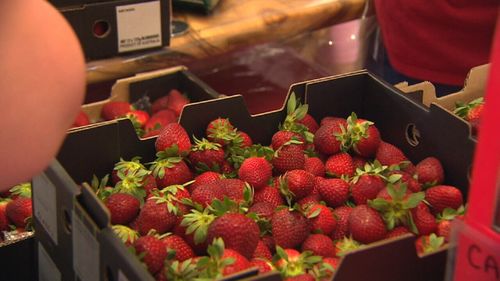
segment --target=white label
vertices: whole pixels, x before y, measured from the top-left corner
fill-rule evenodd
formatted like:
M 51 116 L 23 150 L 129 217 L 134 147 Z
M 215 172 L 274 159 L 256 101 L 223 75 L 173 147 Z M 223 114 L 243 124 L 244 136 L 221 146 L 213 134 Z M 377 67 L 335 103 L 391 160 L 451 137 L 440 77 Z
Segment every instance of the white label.
M 144 3 L 119 6 L 116 7 L 117 18 L 118 48 L 119 53 L 124 52 L 161 46 L 162 44 L 161 12 L 160 1 L 153 1 Z
M 121 270 L 119 270 L 118 273 L 118 281 L 129 281 L 129 280 Z
M 73 211 L 72 221 L 73 239 L 73 266 L 78 277 L 83 281 L 99 280 L 100 263 L 100 256 L 99 245 L 96 239 L 84 224 L 78 215 Z
M 56 188 L 52 182 L 48 179 L 46 175 L 41 174 L 33 179 L 34 198 L 33 196 L 34 208 L 34 215 L 49 235 L 53 243 L 57 246 L 58 242 L 57 227 L 57 220 L 56 197 Z
M 61 274 L 57 267 L 41 243 L 38 243 L 38 281 L 61 281 Z

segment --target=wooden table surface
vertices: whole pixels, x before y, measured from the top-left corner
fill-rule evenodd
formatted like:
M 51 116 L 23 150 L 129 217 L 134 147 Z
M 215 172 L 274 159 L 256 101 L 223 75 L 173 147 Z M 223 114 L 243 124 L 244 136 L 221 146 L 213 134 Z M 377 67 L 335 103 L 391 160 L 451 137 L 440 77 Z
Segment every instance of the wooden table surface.
M 226 52 L 233 49 L 261 43 L 278 41 L 335 24 L 358 18 L 362 15 L 367 0 L 247 0 L 243 1 L 235 0 L 221 0 L 219 5 L 212 14 L 208 15 L 174 11 L 174 18 L 187 22 L 190 27 L 188 32 L 183 35 L 172 38 L 170 46 L 154 51 L 109 59 L 89 62 L 87 64 L 87 82 L 91 84 L 129 76 L 139 72 L 168 67 Z

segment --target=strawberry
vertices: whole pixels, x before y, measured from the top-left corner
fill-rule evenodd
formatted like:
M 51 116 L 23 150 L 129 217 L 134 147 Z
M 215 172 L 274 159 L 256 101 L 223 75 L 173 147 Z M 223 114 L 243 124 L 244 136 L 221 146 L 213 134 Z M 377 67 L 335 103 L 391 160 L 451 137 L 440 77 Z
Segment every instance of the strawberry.
M 28 219 L 32 217 L 32 202 L 31 198 L 20 196 L 7 203 L 5 211 L 10 221 L 19 228 L 23 228 L 27 226 Z
M 195 232 L 193 232 L 187 233 L 187 225 L 185 226 L 182 225 L 182 221 L 185 219 L 178 220 L 178 223 L 174 226 L 173 233 L 178 236 L 182 238 L 191 248 L 197 255 L 205 255 L 208 244 L 206 241 L 205 237 L 199 238 L 195 242 Z M 207 217 L 210 222 L 215 218 L 213 215 L 208 215 L 207 213 Z M 189 217 L 189 214 L 185 216 Z M 206 231 L 206 226 L 205 229 Z
M 145 125 L 148 121 L 150 119 L 150 115 L 145 111 L 141 110 L 131 110 L 124 115 L 124 117 L 131 119 L 134 124 L 138 124 L 137 126 L 141 128 L 145 126 Z
M 444 180 L 444 173 L 443 168 L 441 162 L 437 158 L 433 157 L 428 157 L 420 161 L 416 166 L 416 175 L 417 173 L 419 183 L 423 184 L 426 186 L 432 186 L 442 184 Z
M 272 167 L 270 163 L 263 157 L 251 157 L 244 160 L 239 169 L 238 174 L 239 178 L 244 181 L 248 182 L 255 190 L 259 190 L 267 185 L 272 176 Z
M 305 114 L 305 116 L 301 119 L 297 120 L 298 123 L 304 125 L 306 128 L 307 126 L 308 131 L 314 134 L 319 128 L 319 126 L 315 119 L 309 114 Z
M 73 123 L 72 127 L 76 127 L 85 126 L 90 124 L 90 121 L 88 116 L 84 111 L 80 110 Z
M 464 206 L 460 206 L 457 210 L 450 208 L 445 208 L 442 213 L 438 214 L 437 217 L 438 223 L 436 233 L 439 236 L 444 237 L 445 241 L 449 242 L 451 230 L 451 223 L 455 218 L 460 219 L 462 219 L 465 212 L 465 208 Z
M 336 227 L 333 232 L 331 236 L 333 240 L 337 240 L 349 235 L 349 218 L 350 214 L 353 209 L 352 207 L 346 206 L 344 205 L 333 209 L 333 214 L 336 219 L 337 223 Z
M 134 247 L 138 255 L 139 254 L 144 254 L 143 260 L 146 265 L 149 272 L 153 275 L 160 271 L 163 266 L 164 261 L 167 255 L 167 251 L 164 243 L 157 238 L 151 235 L 147 235 L 139 238 L 134 242 Z
M 165 110 L 161 110 L 153 114 L 148 120 L 144 126 L 144 129 L 145 133 L 144 137 L 149 136 L 158 135 L 165 126 L 170 123 L 174 123 L 177 122 L 177 117 L 176 117 L 174 112 L 170 110 L 166 109 Z
M 238 272 L 248 269 L 251 267 L 251 263 L 249 262 L 247 258 L 246 258 L 238 252 L 231 249 L 225 249 L 223 254 L 222 259 L 230 259 L 234 262 L 230 264 L 225 266 L 223 270 L 223 275 L 225 276 L 237 273 Z
M 283 280 L 285 281 L 312 281 L 316 280 L 314 276 L 310 274 L 305 273 L 303 274 L 291 277 L 288 277 Z
M 272 161 L 272 164 L 275 170 L 280 174 L 282 174 L 288 171 L 299 169 L 303 169 L 305 162 L 305 156 L 302 149 L 301 145 L 293 144 L 284 145 L 279 149 L 275 152 L 275 156 Z
M 344 152 L 340 152 L 329 157 L 325 164 L 325 168 L 327 176 L 335 177 L 339 177 L 346 176 L 350 177 L 354 175 L 355 169 L 354 164 L 352 158 L 349 154 Z
M 253 141 L 251 137 L 246 133 L 242 131 L 238 131 L 237 134 L 238 135 L 241 140 L 242 138 L 241 146 L 239 147 L 243 148 L 247 148 L 253 145 Z
M 322 261 L 322 257 L 318 256 L 313 256 L 311 251 L 307 251 L 300 253 L 296 250 L 291 248 L 284 249 L 278 246 L 277 245 L 276 251 L 277 253 L 273 260 L 277 270 L 280 271 L 281 275 L 286 278 L 301 276 L 316 265 Z
M 407 172 L 399 170 L 394 170 L 387 173 L 387 177 L 389 177 L 392 175 L 401 175 L 400 182 L 406 184 L 408 188 L 409 191 L 413 192 L 417 192 L 421 191 L 422 186 L 421 185 L 418 181 Z
M 210 171 L 206 171 L 195 177 L 194 182 L 186 187 L 191 194 L 198 186 L 210 183 L 215 181 L 221 178 L 222 175 L 216 172 Z
M 391 238 L 393 238 L 401 236 L 407 234 L 412 234 L 412 233 L 407 227 L 403 226 L 398 226 L 396 227 L 388 232 L 387 231 L 386 239 Z
M 258 203 L 259 202 L 267 202 L 271 204 L 276 208 L 280 205 L 284 205 L 285 203 L 284 199 L 281 196 L 279 189 L 275 187 L 269 186 L 265 186 L 265 187 L 259 190 L 255 191 L 254 198 L 254 204 Z
M 291 211 L 286 208 L 279 210 L 274 213 L 271 221 L 272 229 L 272 234 L 276 244 L 282 247 L 287 248 L 293 248 L 298 246 L 306 239 L 310 232 L 310 223 L 307 218 L 297 211 Z
M 192 201 L 196 203 L 201 204 L 204 208 L 211 204 L 214 199 L 223 200 L 225 194 L 225 190 L 218 184 L 219 180 L 206 184 L 200 185 L 195 189 L 193 191 L 191 195 Z
M 349 136 L 348 144 L 343 142 L 344 151 L 346 151 L 352 147 L 353 151 L 358 155 L 366 158 L 375 156 L 376 152 L 381 141 L 380 134 L 377 128 L 375 127 L 373 122 L 361 119 L 357 119 L 357 115 L 353 112 L 350 117 L 347 118 L 347 122 L 348 124 L 347 129 Z
M 274 254 L 276 250 L 276 245 L 273 236 L 269 234 L 265 234 L 265 235 L 261 237 L 262 242 L 265 244 L 272 254 Z
M 223 118 L 217 118 L 209 123 L 206 130 L 206 135 L 209 140 L 213 142 L 220 143 L 218 144 L 224 145 L 228 143 L 234 139 L 234 132 L 235 130 L 234 126 L 230 123 L 229 119 Z
M 354 202 L 358 205 L 366 204 L 368 200 L 374 199 L 381 190 L 385 188 L 386 184 L 379 174 L 362 173 L 359 176 L 354 178 L 353 183 L 351 189 L 352 195 Z
M 151 110 L 153 114 L 162 110 L 164 110 L 168 108 L 168 106 L 169 94 L 162 96 L 153 101 L 151 106 Z
M 425 191 L 425 199 L 430 205 L 432 212 L 435 214 L 442 212 L 445 208 L 458 209 L 463 203 L 463 199 L 462 194 L 459 189 L 455 187 L 446 185 L 439 185 L 430 188 Z
M 334 272 L 338 267 L 339 260 L 338 258 L 334 258 L 328 257 L 323 259 L 323 262 L 329 265 L 333 270 L 333 271 L 330 269 L 327 270 L 327 278 L 331 278 L 333 276 Z M 330 279 L 329 279 L 327 280 L 332 280 Z
M 163 243 L 167 250 L 174 250 L 175 252 L 175 260 L 184 261 L 195 257 L 195 254 L 192 249 L 183 238 L 177 235 L 173 234 L 164 237 L 160 239 Z
M 375 157 L 381 164 L 386 166 L 397 165 L 404 161 L 408 161 L 407 157 L 404 154 L 400 149 L 393 145 L 389 143 L 382 141 L 381 142 L 378 147 Z
M 256 248 L 252 256 L 253 259 L 258 258 L 269 260 L 273 259 L 272 258 L 272 255 L 269 249 L 266 245 L 262 240 L 259 240 L 257 244 Z
M 482 97 L 471 101 L 469 103 L 457 102 L 456 104 L 456 108 L 454 109 L 454 113 L 458 115 L 459 117 L 463 118 L 467 121 L 471 122 L 473 120 L 479 120 L 482 114 L 482 113 L 484 106 L 484 100 Z
M 144 205 L 141 209 L 139 215 L 137 219 L 138 228 L 141 235 L 146 235 L 151 229 L 155 229 L 157 233 L 161 234 L 171 230 L 176 222 L 177 218 L 175 212 L 175 208 L 171 202 L 167 201 L 166 196 L 158 192 L 156 195 L 147 199 Z
M 299 133 L 290 131 L 288 131 L 280 130 L 273 134 L 271 142 L 271 147 L 275 150 L 277 150 L 284 145 L 292 140 L 294 140 L 298 142 L 302 145 L 302 149 L 304 149 L 305 139 Z
M 262 201 L 264 202 L 257 202 L 252 205 L 248 210 L 248 213 L 254 213 L 259 216 L 259 218 L 265 219 L 269 221 L 271 220 L 273 213 L 274 215 L 274 210 L 276 209 L 274 205 L 268 202 Z
M 439 250 L 444 244 L 444 238 L 442 237 L 438 237 L 433 233 L 429 235 L 424 235 L 415 240 L 415 244 L 417 252 L 419 255 L 423 255 L 435 252 Z
M 136 218 L 139 212 L 140 208 L 140 202 L 137 198 L 130 194 L 126 193 L 114 193 L 109 196 L 106 201 L 105 204 L 109 211 L 111 215 L 111 224 L 117 224 L 126 225 Z
M 437 228 L 437 224 L 436 219 L 432 213 L 430 212 L 428 207 L 424 203 L 420 203 L 417 207 L 411 210 L 413 221 L 418 231 L 419 232 L 415 234 L 424 235 L 428 235 L 435 232 Z
M 0 198 L 0 231 L 8 231 L 9 229 L 9 220 L 6 211 L 7 204 L 10 202 L 10 199 L 4 199 Z
M 360 168 L 360 169 L 364 168 L 366 164 L 368 161 L 367 159 L 356 155 L 352 157 L 353 162 L 355 169 Z
M 438 222 L 436 232 L 437 235 L 444 238 L 445 240 L 445 242 L 449 242 L 451 230 L 451 221 L 447 220 L 443 220 Z
M 319 191 L 322 199 L 326 202 L 328 206 L 332 207 L 336 207 L 340 206 L 346 202 L 349 197 L 349 193 L 350 185 L 345 181 L 341 179 L 326 179 L 319 182 L 317 186 L 316 186 Z
M 362 247 L 362 244 L 357 241 L 353 240 L 352 237 L 349 237 L 345 236 L 340 239 L 334 241 L 334 255 L 339 258 L 342 257 L 348 253 L 361 247 Z
M 316 149 L 321 153 L 327 155 L 331 155 L 339 152 L 341 148 L 341 142 L 336 135 L 340 135 L 342 133 L 344 126 L 340 123 L 327 123 L 321 126 L 316 132 L 314 138 L 314 144 Z
M 133 157 L 132 159 L 128 161 L 121 158 L 120 157 L 120 161 L 115 163 L 113 170 L 111 175 L 112 175 L 111 179 L 113 184 L 115 185 L 120 181 L 122 181 L 129 172 L 133 173 L 137 173 L 138 176 L 143 176 L 149 173 L 147 169 L 145 167 L 140 161 L 141 157 Z M 123 173 L 121 174 L 123 175 L 119 176 L 119 172 Z
M 324 177 L 325 175 L 326 169 L 325 171 L 325 166 L 321 159 L 317 157 L 306 157 L 304 165 L 304 170 L 316 176 Z
M 225 160 L 225 154 L 220 144 L 211 142 L 204 138 L 201 140 L 194 138 L 195 143 L 192 147 L 189 155 L 189 159 L 192 166 L 198 169 L 203 170 L 220 170 L 220 168 L 223 164 Z
M 303 198 L 309 194 L 310 194 L 314 187 L 314 176 L 310 173 L 303 170 L 291 170 L 286 173 L 280 180 L 280 189 L 282 194 L 289 200 L 293 198 L 296 200 Z
M 253 258 L 250 262 L 252 266 L 257 268 L 259 272 L 259 274 L 262 274 L 274 270 L 274 267 L 271 262 L 268 261 L 270 260 L 266 260 L 261 258 Z
M 232 249 L 249 259 L 251 258 L 257 246 L 259 239 L 259 235 L 260 233 L 258 225 L 251 219 L 242 214 L 234 213 L 227 213 L 217 218 L 209 225 L 207 236 L 207 240 L 210 244 L 215 238 L 220 237 L 225 241 L 226 249 Z
M 218 184 L 222 189 L 224 193 L 224 197 L 225 196 L 234 201 L 237 203 L 242 203 L 246 200 L 245 198 L 245 194 L 246 190 L 249 191 L 247 187 L 246 186 L 245 182 L 239 179 L 221 179 L 217 181 L 213 184 Z
M 103 105 L 102 109 L 101 110 L 101 117 L 105 120 L 113 120 L 121 116 L 123 116 L 134 109 L 130 103 L 129 102 L 121 101 L 112 101 Z
M 310 219 L 312 227 L 312 231 L 316 233 L 321 233 L 326 235 L 330 235 L 336 227 L 337 221 L 334 216 L 332 211 L 327 207 L 323 205 L 319 204 L 315 204 L 308 208 L 307 213 L 307 217 Z
M 191 147 L 191 143 L 188 135 L 184 128 L 180 125 L 176 123 L 168 123 L 163 129 L 157 139 L 155 143 L 155 147 L 157 152 L 164 151 L 168 149 L 173 149 L 175 153 L 175 147 L 177 148 L 176 155 L 187 155 L 190 151 Z
M 161 152 L 159 156 L 150 168 L 151 169 L 156 180 L 156 183 L 159 188 L 177 184 L 183 184 L 188 182 L 193 179 L 193 175 L 189 168 L 181 157 L 171 157 L 167 158 L 161 155 Z
M 347 121 L 345 118 L 329 116 L 325 116 L 320 122 L 320 126 L 323 126 L 328 124 L 329 123 L 335 124 L 337 125 L 341 125 L 345 128 L 347 128 Z
M 185 96 L 180 93 L 177 89 L 171 89 L 168 95 L 167 108 L 171 110 L 179 117 L 181 113 L 184 106 L 185 105 L 189 103 L 189 99 Z
M 300 207 L 301 210 L 305 210 L 309 208 L 310 206 L 318 204 L 321 202 L 321 196 L 318 194 L 320 193 L 312 194 L 312 191 L 311 194 L 301 199 L 296 202 Z
M 335 249 L 332 240 L 327 236 L 323 234 L 310 234 L 307 238 L 303 243 L 301 247 L 302 251 L 311 251 L 314 255 L 318 255 L 324 257 L 335 257 Z
M 132 246 L 134 243 L 139 237 L 138 232 L 126 226 L 122 225 L 112 225 L 113 232 L 119 237 L 126 246 Z
M 366 244 L 380 240 L 381 240 L 386 236 L 387 230 L 383 220 L 379 213 L 375 210 L 366 205 L 357 205 L 351 212 L 349 216 L 349 230 L 352 236 L 355 240 Z

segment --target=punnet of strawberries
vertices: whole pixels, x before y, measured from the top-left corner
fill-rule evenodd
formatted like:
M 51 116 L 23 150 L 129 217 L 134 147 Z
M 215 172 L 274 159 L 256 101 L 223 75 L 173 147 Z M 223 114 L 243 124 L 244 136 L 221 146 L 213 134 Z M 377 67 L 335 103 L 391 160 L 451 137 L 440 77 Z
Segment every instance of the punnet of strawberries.
M 284 280 L 328 280 L 336 269 L 340 258 L 347 253 L 374 242 L 403 235 L 415 235 L 418 254 L 425 254 L 441 249 L 449 239 L 450 221 L 464 214 L 463 198 L 459 188 L 445 184 L 444 170 L 440 160 L 431 155 L 417 163 L 412 163 L 399 148 L 384 141 L 374 122 L 357 117 L 355 113 L 345 117 L 329 116 L 317 121 L 307 113 L 308 105 L 299 103 L 292 93 L 287 105 L 287 115 L 268 144 L 255 144 L 249 135 L 237 128 L 229 119 L 221 117 L 209 122 L 204 136 L 191 138 L 179 123 L 167 123 L 155 141 L 156 160 L 149 163 L 141 163 L 141 158 L 121 159 L 110 173 L 101 180 L 95 177 L 92 184 L 98 196 L 109 209 L 113 229 L 126 245 L 130 247 L 157 280 L 214 280 L 255 266 L 260 272 L 279 271 Z
M 32 215 L 31 183 L 25 182 L 12 187 L 9 191 L 0 194 L 0 247 L 6 243 L 10 243 L 29 236 L 33 234 Z
M 158 135 L 162 128 L 167 124 L 177 122 L 183 107 L 190 102 L 188 98 L 177 89 L 171 89 L 169 93 L 151 102 L 148 97 L 141 99 L 133 104 L 126 101 L 111 101 L 107 103 L 102 107 L 100 119 L 97 122 L 101 120 L 107 121 L 119 118 L 129 118 L 132 122 L 136 131 L 139 136 L 144 138 Z M 79 127 L 91 124 L 89 117 L 82 109 L 77 116 L 72 127 Z

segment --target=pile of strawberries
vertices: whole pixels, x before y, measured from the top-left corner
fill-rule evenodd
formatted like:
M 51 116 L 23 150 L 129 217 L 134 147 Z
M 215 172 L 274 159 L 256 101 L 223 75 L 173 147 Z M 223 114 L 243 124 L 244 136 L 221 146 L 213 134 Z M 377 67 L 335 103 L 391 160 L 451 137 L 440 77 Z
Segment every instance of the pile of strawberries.
M 151 103 L 147 100 L 144 110 L 136 109 L 136 106 L 126 101 L 112 101 L 107 103 L 102 107 L 101 114 L 101 119 L 107 121 L 125 117 L 131 119 L 138 135 L 144 137 L 156 136 L 166 124 L 177 122 L 183 107 L 190 102 L 188 98 L 182 94 L 176 89 L 172 89 L 168 94 L 157 99 Z M 73 125 L 75 127 L 85 126 L 91 124 L 89 117 L 84 111 L 80 111 Z
M 348 252 L 374 242 L 407 234 L 419 236 L 416 243 L 419 254 L 438 250 L 448 238 L 451 219 L 464 213 L 462 193 L 455 187 L 444 184 L 444 172 L 440 161 L 432 156 L 414 164 L 395 146 L 382 140 L 376 125 L 368 120 L 358 119 L 354 113 L 347 118 L 327 116 L 318 124 L 307 112 L 309 106 L 299 104 L 293 94 L 287 105 L 287 116 L 272 138 L 270 145 L 253 144 L 251 137 L 237 128 L 227 119 L 219 118 L 210 122 L 206 129 L 206 138 L 192 140 L 178 123 L 167 124 L 156 140 L 157 159 L 151 163 L 142 163 L 139 158 L 117 162 L 110 176 L 111 185 L 94 177 L 93 185 L 110 212 L 113 228 L 126 245 L 131 247 L 157 280 L 192 280 L 196 278 L 212 280 L 253 267 L 258 268 L 260 273 L 278 270 L 285 280 L 328 280 L 332 275 L 340 258 Z
M 22 183 L 11 188 L 10 191 L 1 194 L 0 199 L 0 242 L 15 240 L 22 237 L 27 233 L 32 231 L 32 211 L 31 188 L 31 183 Z
M 455 105 L 454 113 L 466 121 L 470 123 L 472 130 L 473 134 L 477 134 L 484 105 L 484 100 L 482 97 L 473 100 L 467 103 L 461 102 L 457 102 Z

